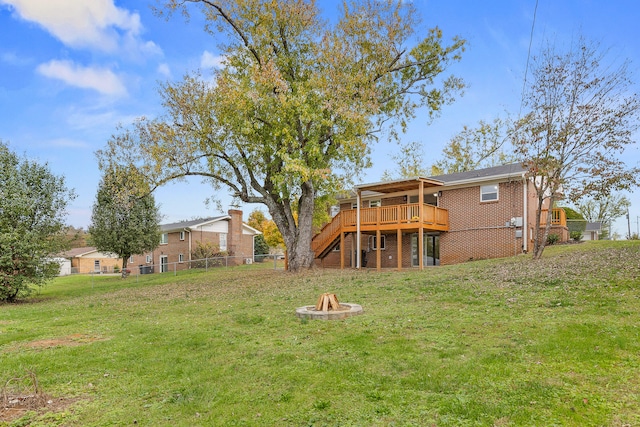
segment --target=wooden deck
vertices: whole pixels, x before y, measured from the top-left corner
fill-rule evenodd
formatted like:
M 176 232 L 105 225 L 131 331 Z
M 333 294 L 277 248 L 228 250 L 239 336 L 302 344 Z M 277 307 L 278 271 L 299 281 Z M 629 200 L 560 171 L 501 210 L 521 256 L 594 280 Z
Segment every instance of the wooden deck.
M 564 210 L 560 208 L 553 208 L 552 211 L 552 215 L 551 226 L 567 226 L 566 214 Z M 542 227 L 546 225 L 546 221 L 548 213 L 547 209 L 541 211 L 541 222 L 540 226 Z
M 370 233 L 378 231 L 417 230 L 422 226 L 424 231 L 449 231 L 448 211 L 431 205 L 423 204 L 422 217 L 420 217 L 420 205 L 416 203 L 360 209 L 360 232 Z M 341 211 L 312 239 L 312 248 L 317 257 L 327 250 L 332 243 L 343 233 L 355 233 L 357 229 L 357 209 Z

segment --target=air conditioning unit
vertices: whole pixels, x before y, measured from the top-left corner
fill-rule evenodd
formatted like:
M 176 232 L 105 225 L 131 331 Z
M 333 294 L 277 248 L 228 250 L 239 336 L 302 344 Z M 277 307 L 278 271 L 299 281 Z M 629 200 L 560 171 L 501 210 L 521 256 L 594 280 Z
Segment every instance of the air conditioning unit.
M 245 264 L 251 264 L 253 263 L 253 259 L 251 258 L 246 258 L 245 260 Z

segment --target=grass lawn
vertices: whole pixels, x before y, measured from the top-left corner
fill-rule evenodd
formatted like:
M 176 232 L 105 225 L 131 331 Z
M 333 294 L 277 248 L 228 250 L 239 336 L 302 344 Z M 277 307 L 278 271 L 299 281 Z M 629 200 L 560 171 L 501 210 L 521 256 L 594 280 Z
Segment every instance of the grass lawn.
M 591 242 L 548 248 L 542 261 L 534 262 L 527 256 L 400 272 L 319 270 L 299 275 L 254 266 L 133 278 L 75 276 L 56 280 L 27 302 L 0 306 L 0 403 L 27 392 L 37 379 L 38 391 L 48 399 L 48 408 L 16 413 L 0 412 L 0 426 L 588 426 L 640 426 L 640 242 Z M 362 304 L 365 314 L 339 321 L 301 320 L 295 317 L 295 308 L 313 304 L 322 292 L 335 292 L 341 301 Z

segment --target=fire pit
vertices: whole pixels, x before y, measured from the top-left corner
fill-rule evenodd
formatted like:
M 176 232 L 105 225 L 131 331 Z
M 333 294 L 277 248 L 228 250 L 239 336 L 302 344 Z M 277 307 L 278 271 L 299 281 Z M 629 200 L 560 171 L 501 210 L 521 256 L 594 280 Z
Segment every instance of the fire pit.
M 319 296 L 316 306 L 306 306 L 296 309 L 296 316 L 300 318 L 305 318 L 325 320 L 331 320 L 340 319 L 364 313 L 361 305 L 350 303 L 339 303 L 339 302 L 335 294 L 329 293 L 325 293 Z

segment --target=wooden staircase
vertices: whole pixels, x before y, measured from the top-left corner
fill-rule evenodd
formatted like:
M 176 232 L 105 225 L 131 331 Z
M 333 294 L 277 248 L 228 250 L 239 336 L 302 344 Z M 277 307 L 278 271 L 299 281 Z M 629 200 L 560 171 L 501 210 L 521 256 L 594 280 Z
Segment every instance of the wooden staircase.
M 312 242 L 312 249 L 314 252 L 316 258 L 323 257 L 330 250 L 331 250 L 339 236 L 342 229 L 342 222 L 343 212 L 339 212 L 333 219 L 322 228 L 320 232 L 313 237 Z

